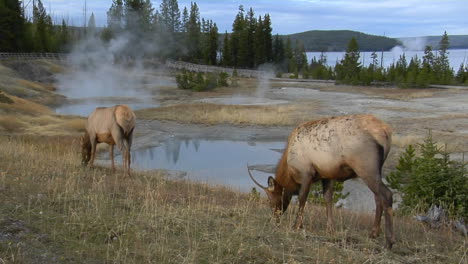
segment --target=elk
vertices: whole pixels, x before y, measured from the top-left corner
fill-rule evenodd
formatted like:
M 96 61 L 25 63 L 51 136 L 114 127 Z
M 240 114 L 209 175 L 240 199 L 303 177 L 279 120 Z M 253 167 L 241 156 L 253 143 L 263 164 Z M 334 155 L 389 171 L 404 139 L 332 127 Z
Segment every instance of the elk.
M 131 158 L 130 149 L 132 144 L 132 140 L 136 117 L 133 111 L 126 105 L 118 105 L 111 107 L 98 107 L 91 113 L 87 120 L 85 133 L 81 137 L 82 161 L 83 165 L 87 165 L 93 168 L 97 143 L 107 143 L 110 147 L 110 155 L 112 166 L 112 171 L 115 172 L 114 155 L 114 144 L 122 151 L 123 161 L 124 175 L 130 176 L 130 168 Z
M 386 247 L 390 249 L 394 243 L 394 239 L 392 219 L 392 192 L 382 183 L 382 166 L 390 151 L 392 130 L 390 126 L 372 115 L 351 115 L 346 116 L 326 118 L 301 124 L 292 131 L 288 138 L 287 145 L 277 166 L 275 178 L 269 176 L 268 181 L 268 187 L 264 187 L 255 180 L 248 167 L 248 172 L 253 181 L 266 192 L 274 215 L 278 218 L 287 209 L 293 195 L 298 195 L 299 207 L 295 221 L 294 228 L 298 229 L 303 227 L 304 206 L 312 183 L 321 180 L 327 213 L 327 226 L 330 230 L 334 230 L 334 222 L 332 214 L 332 203 L 334 188 L 334 181 L 344 181 L 351 178 L 360 177 L 374 194 L 376 209 L 374 223 L 370 236 L 374 238 L 380 234 L 380 223 L 383 212 L 385 219 L 385 225 Z

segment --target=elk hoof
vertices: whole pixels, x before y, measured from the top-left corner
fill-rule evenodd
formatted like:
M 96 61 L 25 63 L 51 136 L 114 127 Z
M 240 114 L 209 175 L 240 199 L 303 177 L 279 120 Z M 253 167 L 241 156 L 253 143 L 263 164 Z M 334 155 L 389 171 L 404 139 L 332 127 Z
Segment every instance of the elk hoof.
M 334 233 L 335 231 L 335 226 L 332 224 L 327 224 L 327 232 L 330 233 Z
M 370 238 L 374 239 L 378 237 L 380 233 L 380 230 L 376 229 L 373 229 L 369 235 Z
M 387 238 L 385 247 L 387 250 L 391 250 L 393 245 L 394 243 L 395 245 L 395 240 L 391 238 L 392 239 L 388 239 Z
M 293 229 L 298 230 L 304 229 L 303 228 L 303 224 L 301 223 L 296 223 L 295 225 L 294 223 Z

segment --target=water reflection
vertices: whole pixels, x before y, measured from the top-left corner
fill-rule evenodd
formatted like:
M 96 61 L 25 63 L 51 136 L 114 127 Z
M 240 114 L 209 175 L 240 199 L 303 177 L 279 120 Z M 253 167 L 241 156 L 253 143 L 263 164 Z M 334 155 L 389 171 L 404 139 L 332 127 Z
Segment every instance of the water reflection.
M 162 169 L 182 171 L 186 171 L 189 179 L 216 184 L 226 185 L 244 191 L 248 191 L 254 186 L 247 174 L 246 165 L 265 164 L 276 164 L 281 154 L 273 150 L 284 147 L 284 142 L 252 142 L 242 141 L 212 140 L 181 138 L 175 137 L 165 142 L 158 147 L 132 151 L 132 162 L 136 168 L 145 169 Z M 265 172 L 255 172 L 260 181 L 266 182 Z

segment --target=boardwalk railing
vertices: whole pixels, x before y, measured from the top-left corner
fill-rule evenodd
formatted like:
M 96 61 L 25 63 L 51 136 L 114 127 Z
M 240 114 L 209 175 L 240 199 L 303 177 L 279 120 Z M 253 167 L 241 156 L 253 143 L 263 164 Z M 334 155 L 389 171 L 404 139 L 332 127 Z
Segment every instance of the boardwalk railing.
M 64 60 L 67 58 L 67 54 L 61 53 L 0 53 L 0 60 L 26 60 L 45 59 Z
M 180 70 L 185 70 L 193 72 L 215 73 L 219 73 L 223 72 L 227 73 L 231 75 L 233 74 L 234 70 L 233 68 L 228 68 L 215 66 L 203 65 L 185 62 L 171 60 L 167 60 L 165 65 L 169 68 Z M 263 71 L 254 70 L 240 69 L 236 69 L 238 76 L 243 77 L 252 77 L 256 78 L 262 76 L 266 76 L 267 72 Z

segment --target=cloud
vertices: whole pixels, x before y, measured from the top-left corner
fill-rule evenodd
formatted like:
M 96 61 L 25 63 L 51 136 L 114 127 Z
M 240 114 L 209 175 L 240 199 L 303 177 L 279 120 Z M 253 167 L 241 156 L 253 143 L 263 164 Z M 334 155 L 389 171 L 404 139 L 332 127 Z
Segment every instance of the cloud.
M 272 19 L 273 33 L 288 34 L 310 30 L 347 29 L 378 35 L 385 35 L 393 37 L 432 35 L 442 35 L 445 30 L 450 34 L 468 34 L 468 19 L 466 19 L 466 1 L 449 0 L 445 1 L 429 0 L 425 1 L 413 0 L 381 0 L 377 1 L 365 0 L 294 0 L 286 1 L 264 0 L 225 0 L 221 1 L 205 0 L 196 1 L 200 11 L 201 16 L 207 19 L 211 19 L 217 23 L 220 32 L 231 31 L 233 21 L 238 11 L 239 5 L 243 5 L 246 11 L 252 6 L 257 16 L 269 13 Z M 43 1 L 48 10 L 50 4 L 53 16 L 59 19 L 66 18 L 75 25 L 83 25 L 83 17 L 84 0 L 77 1 L 57 0 Z M 88 17 L 94 11 L 97 24 L 101 26 L 106 24 L 106 13 L 111 5 L 112 0 L 87 0 Z M 184 6 L 190 9 L 191 0 L 179 0 L 179 7 L 182 12 Z M 154 8 L 159 9 L 160 1 L 152 1 Z

